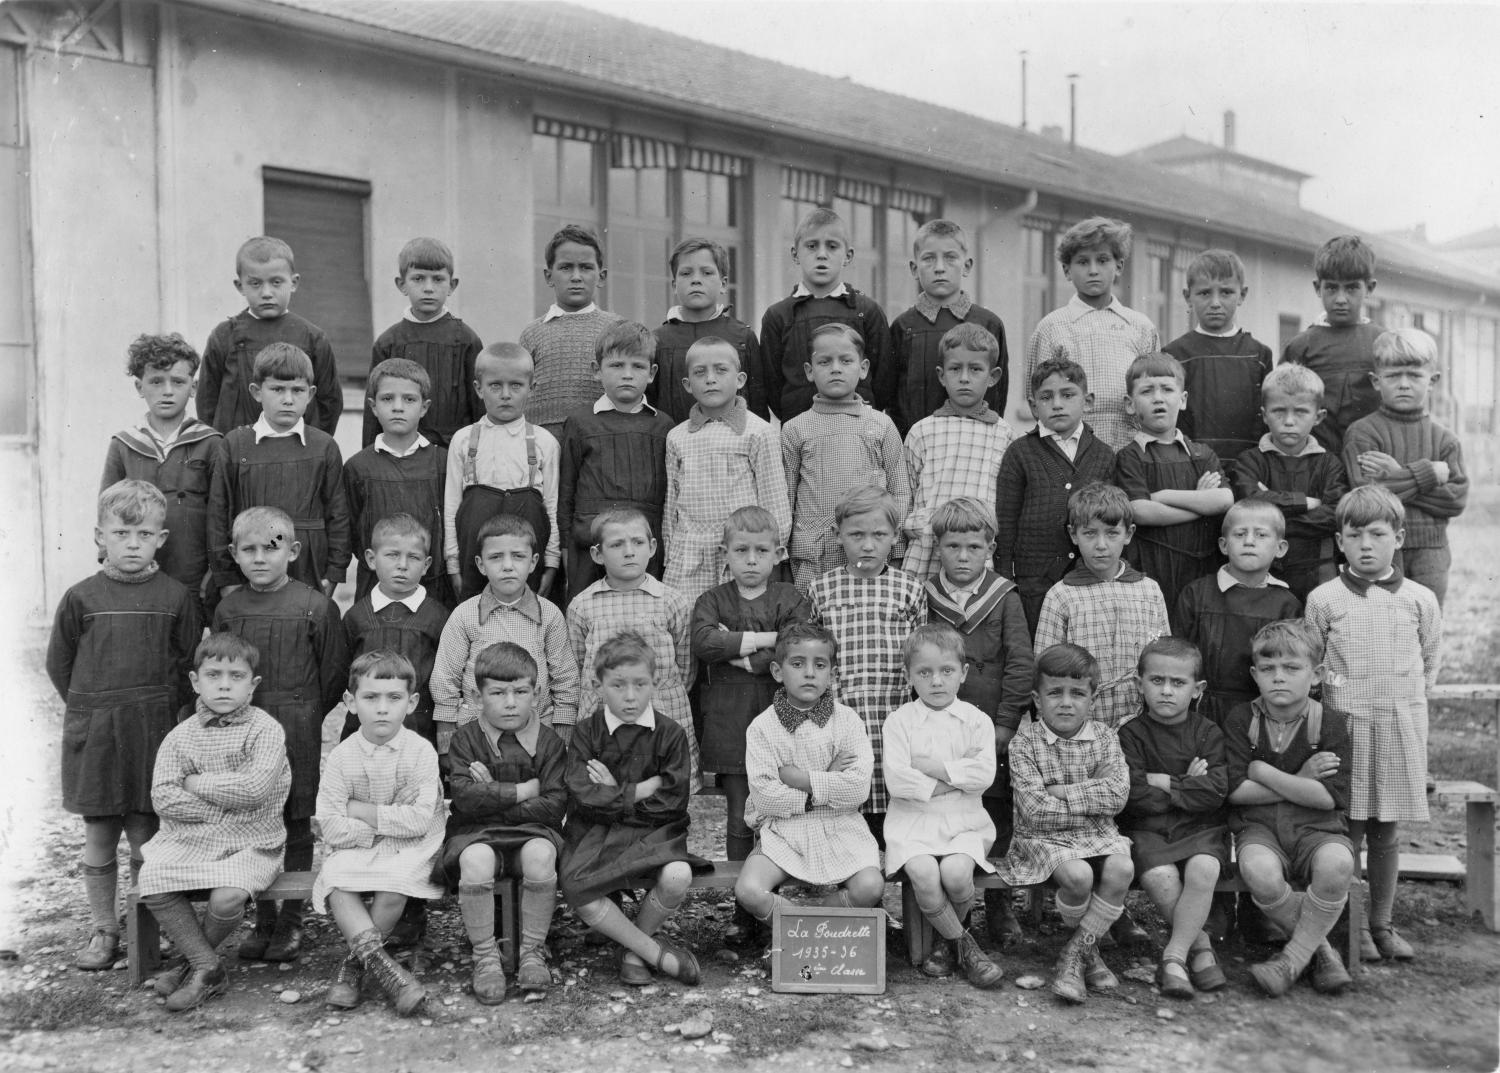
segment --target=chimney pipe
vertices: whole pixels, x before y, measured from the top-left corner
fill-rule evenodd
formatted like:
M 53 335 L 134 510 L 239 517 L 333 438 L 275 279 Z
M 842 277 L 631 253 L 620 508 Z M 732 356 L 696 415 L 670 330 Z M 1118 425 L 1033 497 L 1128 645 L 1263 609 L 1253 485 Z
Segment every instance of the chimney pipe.
M 1236 119 L 1234 110 L 1226 110 L 1223 114 L 1223 134 L 1224 148 L 1228 151 L 1235 151 L 1236 132 L 1235 127 Z
M 1027 61 L 1028 51 L 1023 49 L 1020 53 L 1021 65 L 1021 109 L 1020 128 L 1023 132 L 1028 129 L 1027 104 Z
M 1069 85 L 1070 109 L 1069 143 L 1070 149 L 1076 149 L 1076 91 L 1077 81 L 1080 76 L 1075 73 L 1066 75 Z

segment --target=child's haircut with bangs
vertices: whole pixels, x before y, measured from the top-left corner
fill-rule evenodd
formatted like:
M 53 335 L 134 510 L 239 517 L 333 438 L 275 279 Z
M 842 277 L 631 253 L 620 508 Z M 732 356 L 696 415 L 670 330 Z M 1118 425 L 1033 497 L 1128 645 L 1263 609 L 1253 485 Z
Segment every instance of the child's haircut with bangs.
M 536 553 L 537 535 L 530 521 L 517 515 L 507 514 L 498 514 L 485 521 L 478 531 L 475 540 L 475 547 L 478 553 L 482 555 L 486 541 L 492 538 L 503 537 L 517 537 L 528 541 L 534 554 Z
M 1103 216 L 1095 216 L 1076 223 L 1067 229 L 1058 244 L 1057 257 L 1063 268 L 1069 266 L 1076 255 L 1084 251 L 1100 248 L 1107 249 L 1117 262 L 1123 263 L 1129 258 L 1133 239 L 1133 230 L 1128 223 Z
M 868 513 L 880 513 L 894 529 L 898 529 L 901 521 L 900 511 L 894 497 L 878 485 L 868 484 L 856 488 L 837 501 L 834 511 L 835 526 L 841 527 L 848 518 Z
M 1050 358 L 1037 364 L 1031 375 L 1029 385 L 1029 395 L 1034 398 L 1046 380 L 1054 376 L 1060 376 L 1065 380 L 1076 385 L 1082 393 L 1087 394 L 1089 390 L 1087 372 L 1078 362 L 1066 358 Z
M 1079 528 L 1091 521 L 1097 520 L 1107 525 L 1123 525 L 1128 528 L 1134 526 L 1134 516 L 1129 499 L 1125 492 L 1116 486 L 1099 481 L 1093 481 L 1069 495 L 1068 503 L 1068 518 L 1070 527 Z
M 1168 635 L 1153 639 L 1142 648 L 1137 661 L 1137 675 L 1144 675 L 1149 657 L 1159 655 L 1169 658 L 1190 661 L 1193 667 L 1193 680 L 1201 678 L 1203 671 L 1203 657 L 1198 645 L 1187 639 Z
M 161 490 L 148 482 L 136 479 L 123 479 L 109 486 L 98 496 L 96 521 L 100 526 L 111 516 L 128 525 L 139 525 L 152 520 L 160 525 L 165 523 L 167 507 L 166 499 Z
M 527 376 L 534 382 L 535 376 L 535 359 L 529 350 L 517 343 L 509 342 L 497 342 L 486 347 L 476 358 L 475 373 L 476 379 L 481 379 L 485 368 L 492 368 L 504 361 L 514 361 L 527 363 Z
M 1380 522 L 1386 522 L 1399 531 L 1405 527 L 1405 509 L 1400 499 L 1382 484 L 1370 484 L 1357 487 L 1344 495 L 1339 501 L 1336 508 L 1336 523 L 1340 530 L 1350 527 L 1361 528 Z
M 385 542 L 398 539 L 419 539 L 424 554 L 430 553 L 431 536 L 427 528 L 411 514 L 401 512 L 381 518 L 372 526 L 370 544 L 372 549 L 379 549 Z
M 436 238 L 426 237 L 418 237 L 410 240 L 399 250 L 398 263 L 399 280 L 404 280 L 410 270 L 415 269 L 431 271 L 445 271 L 452 277 L 455 271 L 455 261 L 451 249 L 444 243 Z
M 1185 285 L 1190 290 L 1195 282 L 1211 282 L 1221 280 L 1231 280 L 1243 289 L 1246 284 L 1246 271 L 1243 262 L 1234 252 L 1223 249 L 1210 249 L 1197 254 L 1188 265 L 1185 275 Z
M 919 625 L 907 636 L 902 647 L 902 666 L 909 669 L 913 660 L 924 646 L 932 646 L 947 655 L 954 656 L 962 663 L 966 655 L 966 648 L 963 636 L 955 629 L 946 623 L 935 622 Z
M 1221 525 L 1221 535 L 1227 537 L 1232 527 L 1244 519 L 1252 517 L 1261 517 L 1268 520 L 1278 540 L 1286 538 L 1286 517 L 1277 505 L 1267 500 L 1255 498 L 1247 498 L 1235 502 L 1224 515 Z
M 812 210 L 802 217 L 794 233 L 793 251 L 809 232 L 824 229 L 837 229 L 842 235 L 847 245 L 849 238 L 848 225 L 838 213 L 828 208 L 820 207 Z
M 1319 248 L 1314 259 L 1315 278 L 1320 281 L 1347 282 L 1358 281 L 1369 282 L 1375 279 L 1376 257 L 1372 248 L 1356 235 L 1341 235 L 1330 239 Z
M 255 357 L 251 382 L 259 386 L 268 380 L 290 380 L 303 379 L 310 387 L 314 382 L 315 376 L 312 361 L 305 351 L 291 343 L 277 342 L 264 347 Z
M 512 642 L 498 642 L 482 649 L 475 658 L 473 671 L 476 687 L 481 690 L 487 681 L 506 682 L 529 681 L 534 687 L 538 679 L 538 667 L 533 657 L 522 647 Z
M 1439 352 L 1436 340 L 1423 330 L 1415 328 L 1399 328 L 1382 332 L 1373 343 L 1374 365 L 1376 369 L 1418 368 L 1436 372 L 1438 368 Z
M 684 371 L 690 370 L 694 359 L 707 351 L 717 348 L 722 348 L 728 351 L 732 358 L 736 371 L 741 371 L 741 359 L 739 351 L 733 344 L 721 337 L 713 335 L 705 335 L 696 340 L 687 350 L 684 359 Z
M 244 661 L 253 675 L 259 667 L 260 654 L 257 647 L 237 634 L 223 631 L 209 634 L 199 642 L 193 654 L 192 665 L 194 670 L 201 670 L 203 664 L 211 660 L 229 662 Z
M 544 248 L 544 263 L 550 269 L 554 264 L 558 248 L 567 242 L 587 247 L 592 249 L 602 268 L 604 256 L 600 238 L 591 230 L 578 224 L 567 224 L 554 233 Z
M 851 344 L 861 358 L 865 358 L 865 341 L 861 333 L 850 325 L 842 323 L 826 323 L 814 329 L 810 337 L 810 350 L 820 337 L 835 336 L 843 338 Z
M 723 540 L 726 545 L 736 533 L 754 534 L 771 533 L 780 543 L 778 527 L 774 517 L 764 508 L 757 505 L 751 505 L 737 509 L 729 515 L 724 525 Z
M 639 357 L 654 362 L 658 342 L 653 332 L 642 323 L 623 319 L 612 324 L 601 333 L 595 343 L 595 363 L 600 364 L 610 355 L 618 354 L 630 357 Z
M 293 252 L 289 244 L 278 238 L 267 236 L 257 236 L 246 240 L 238 249 L 236 255 L 236 277 L 243 275 L 245 266 L 252 264 L 262 265 L 277 260 L 284 260 L 290 272 L 296 273 Z
M 656 667 L 656 658 L 653 649 L 642 635 L 634 631 L 622 631 L 603 643 L 595 655 L 593 672 L 601 681 L 606 673 L 623 666 L 644 665 L 654 674 Z
M 1101 681 L 1100 667 L 1097 661 L 1087 649 L 1070 643 L 1060 643 L 1048 647 L 1037 657 L 1033 677 L 1033 691 L 1039 690 L 1045 677 L 1084 680 L 1089 681 L 1091 692 L 1097 692 Z
M 418 687 L 417 674 L 411 662 L 404 656 L 396 652 L 376 650 L 359 655 L 352 663 L 349 670 L 347 689 L 350 693 L 356 692 L 361 678 L 401 680 L 405 682 L 408 693 L 415 693 Z
M 617 507 L 602 512 L 593 519 L 590 525 L 590 538 L 593 545 L 601 544 L 606 528 L 612 525 L 639 525 L 645 527 L 649 536 L 651 532 L 650 524 L 644 512 L 634 507 Z
M 368 378 L 366 396 L 368 400 L 374 400 L 377 396 L 382 382 L 387 379 L 403 379 L 411 381 L 418 386 L 422 400 L 426 401 L 432 399 L 432 382 L 429 373 L 419 364 L 411 360 L 403 358 L 389 358 L 378 363 L 371 371 Z
M 773 654 L 773 661 L 780 665 L 784 663 L 791 648 L 795 644 L 813 642 L 828 646 L 830 660 L 836 664 L 838 655 L 838 643 L 831 631 L 822 625 L 804 622 L 794 622 L 779 632 Z
M 1180 387 L 1184 386 L 1186 381 L 1186 372 L 1181 362 L 1166 353 L 1160 351 L 1142 355 L 1134 359 L 1128 368 L 1125 377 L 1127 395 L 1132 393 L 1137 382 L 1144 378 L 1171 376 L 1177 381 Z
M 940 218 L 926 222 L 920 226 L 914 237 L 912 258 L 919 256 L 923 242 L 931 238 L 952 238 L 964 252 L 968 252 L 966 234 L 961 225 L 950 219 Z
M 179 333 L 141 334 L 132 341 L 127 350 L 127 375 L 137 379 L 143 378 L 149 370 L 169 371 L 179 362 L 187 362 L 192 373 L 196 374 L 201 361 L 199 353 Z
M 251 534 L 260 534 L 290 542 L 296 539 L 294 522 L 287 512 L 275 506 L 255 506 L 243 510 L 234 518 L 231 529 L 231 539 L 234 543 Z
M 1320 376 L 1305 365 L 1287 362 L 1277 365 L 1263 380 L 1261 388 L 1263 402 L 1276 395 L 1288 398 L 1309 398 L 1321 409 L 1324 400 L 1325 386 Z
M 933 512 L 930 523 L 934 538 L 939 541 L 949 533 L 962 533 L 983 532 L 986 542 L 994 540 L 996 533 L 996 524 L 993 512 L 978 500 L 971 497 L 958 497 L 939 505 Z
M 999 342 L 993 334 L 981 325 L 967 322 L 955 326 L 944 333 L 939 344 L 940 362 L 944 360 L 951 351 L 962 350 L 985 354 L 990 368 L 995 368 L 999 360 Z
M 728 253 L 723 245 L 714 240 L 702 237 L 688 237 L 679 242 L 671 251 L 669 257 L 669 270 L 675 276 L 680 258 L 705 250 L 709 252 L 722 279 L 728 280 Z
M 1291 655 L 1305 656 L 1315 667 L 1323 662 L 1324 644 L 1321 636 L 1301 619 L 1287 619 L 1269 623 L 1261 627 L 1252 637 L 1251 650 L 1253 659 L 1273 658 Z

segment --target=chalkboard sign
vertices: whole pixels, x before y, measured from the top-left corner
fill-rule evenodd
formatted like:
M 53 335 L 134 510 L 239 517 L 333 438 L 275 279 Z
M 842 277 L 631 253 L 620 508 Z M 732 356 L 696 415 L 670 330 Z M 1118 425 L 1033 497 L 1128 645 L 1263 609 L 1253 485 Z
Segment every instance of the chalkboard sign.
M 881 994 L 885 992 L 886 914 L 882 909 L 778 905 L 772 913 L 772 988 L 775 992 Z

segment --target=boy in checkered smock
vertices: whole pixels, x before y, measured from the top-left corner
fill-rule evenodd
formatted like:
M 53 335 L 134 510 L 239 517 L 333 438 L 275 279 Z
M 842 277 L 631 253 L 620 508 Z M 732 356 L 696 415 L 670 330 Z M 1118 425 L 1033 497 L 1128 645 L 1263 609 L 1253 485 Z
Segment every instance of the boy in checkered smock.
M 875 768 L 869 799 L 862 808 L 878 841 L 888 798 L 881 772 L 883 723 L 888 713 L 911 698 L 902 660 L 902 646 L 912 630 L 926 620 L 926 593 L 919 579 L 886 563 L 896 536 L 899 515 L 892 497 L 875 485 L 855 489 L 835 506 L 835 518 L 847 565 L 821 575 L 807 589 L 812 622 L 827 627 L 839 645 L 841 656 L 835 691 L 840 702 L 854 709 L 863 718 L 874 755 Z
M 1337 578 L 1316 588 L 1309 597 L 1304 619 L 1325 643 L 1323 706 L 1347 718 L 1352 766 L 1348 796 L 1349 836 L 1356 854 L 1367 834 L 1370 899 L 1367 934 L 1361 936 L 1361 957 L 1408 960 L 1415 955 L 1411 947 L 1390 924 L 1399 869 L 1397 821 L 1427 821 L 1426 789 L 1428 716 L 1427 691 L 1436 680 L 1442 629 L 1438 600 L 1430 589 L 1405 577 L 1394 559 L 1403 540 L 1405 512 L 1399 499 L 1382 485 L 1364 485 L 1346 494 L 1338 503 L 1336 540 L 1347 561 Z

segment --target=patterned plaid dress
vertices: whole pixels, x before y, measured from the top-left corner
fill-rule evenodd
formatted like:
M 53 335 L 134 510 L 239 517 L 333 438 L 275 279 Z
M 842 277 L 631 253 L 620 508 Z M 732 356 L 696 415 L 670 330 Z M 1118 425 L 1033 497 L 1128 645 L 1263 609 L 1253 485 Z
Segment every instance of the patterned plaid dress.
M 1009 752 L 1014 800 L 1015 827 L 1008 854 L 998 865 L 997 872 L 1013 885 L 1034 884 L 1048 880 L 1062 862 L 1111 854 L 1130 854 L 1131 841 L 1117 831 L 1114 817 L 1126 804 L 1129 792 L 1129 772 L 1115 732 L 1095 720 L 1087 721 L 1072 739 L 1059 738 L 1038 719 L 1025 722 L 1010 744 Z M 1066 785 L 1066 799 L 1054 798 L 1045 788 L 1055 785 Z
M 142 896 L 219 887 L 235 887 L 256 895 L 270 886 L 281 871 L 286 836 L 282 812 L 291 784 L 284 731 L 274 718 L 252 705 L 220 717 L 200 704 L 196 712 L 169 733 L 157 753 L 151 799 L 162 824 L 157 834 L 141 848 L 144 862 L 138 882 Z M 188 776 L 198 776 L 195 794 L 182 785 Z
M 915 576 L 890 567 L 876 578 L 858 578 L 844 568 L 823 574 L 810 585 L 807 596 L 812 609 L 810 621 L 827 627 L 837 640 L 836 696 L 839 702 L 853 709 L 862 718 L 875 757 L 871 793 L 861 810 L 883 814 L 889 801 L 882 773 L 883 751 L 882 727 L 888 714 L 911 698 L 901 658 L 901 646 L 914 628 L 927 620 L 925 588 Z
M 912 507 L 901 528 L 909 540 L 902 569 L 925 581 L 934 570 L 938 559 L 930 524 L 931 513 L 941 504 L 958 497 L 974 497 L 992 512 L 996 509 L 997 481 L 1001 460 L 1014 435 L 1008 423 L 987 407 L 973 416 L 959 416 L 947 401 L 930 416 L 915 423 L 906 439 L 905 452 L 912 498 Z
M 657 714 L 671 720 L 684 730 L 690 751 L 690 794 L 701 789 L 699 746 L 693 727 L 687 692 L 693 664 L 690 646 L 691 605 L 680 593 L 647 574 L 638 589 L 618 590 L 609 586 L 607 578 L 594 583 L 572 600 L 567 611 L 568 634 L 581 679 L 580 722 L 602 708 L 593 666 L 596 653 L 607 640 L 627 630 L 639 633 L 651 645 L 655 658 L 655 693 L 651 704 Z
M 1350 820 L 1425 821 L 1428 817 L 1426 793 L 1428 714 L 1426 691 L 1436 680 L 1441 638 L 1441 614 L 1435 595 L 1424 586 L 1403 577 L 1398 570 L 1389 579 L 1376 583 L 1365 582 L 1342 568 L 1337 578 L 1316 588 L 1309 596 L 1304 620 L 1325 640 L 1323 703 L 1328 710 L 1340 713 L 1347 719 L 1352 756 L 1348 811 Z
M 1039 655 L 1053 645 L 1066 642 L 1086 648 L 1100 664 L 1101 684 L 1094 696 L 1092 718 L 1115 730 L 1142 710 L 1142 698 L 1136 673 L 1140 650 L 1153 639 L 1170 633 L 1165 602 L 1158 584 L 1122 562 L 1120 571 L 1112 581 L 1100 580 L 1083 565 L 1076 566 L 1045 597 L 1035 636 L 1035 652 Z
M 835 703 L 832 718 L 821 728 L 808 718 L 792 734 L 785 730 L 773 706 L 757 717 L 747 731 L 746 762 L 750 791 L 744 819 L 759 835 L 758 849 L 785 873 L 812 884 L 840 884 L 863 869 L 879 867 L 879 851 L 873 836 L 858 810 L 869 794 L 876 761 L 862 720 L 851 708 Z M 813 789 L 811 795 L 781 782 L 778 771 L 786 763 L 807 770 Z M 853 755 L 857 762 L 844 772 L 828 770 L 837 757 Z

